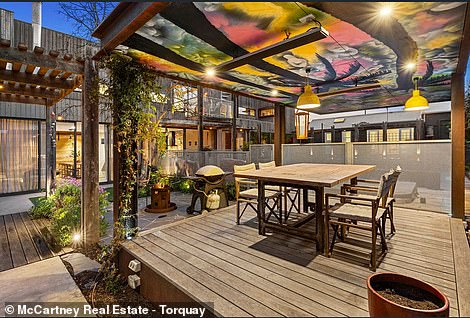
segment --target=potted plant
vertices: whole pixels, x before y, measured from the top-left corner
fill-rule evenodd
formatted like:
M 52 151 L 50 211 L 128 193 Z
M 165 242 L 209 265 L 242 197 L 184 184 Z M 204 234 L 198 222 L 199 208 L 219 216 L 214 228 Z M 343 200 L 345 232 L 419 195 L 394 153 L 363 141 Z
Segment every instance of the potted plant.
M 396 273 L 385 272 L 383 273 L 377 273 L 370 276 L 367 281 L 368 295 L 369 313 L 370 317 L 449 317 L 449 302 L 446 296 L 436 288 L 420 280 Z

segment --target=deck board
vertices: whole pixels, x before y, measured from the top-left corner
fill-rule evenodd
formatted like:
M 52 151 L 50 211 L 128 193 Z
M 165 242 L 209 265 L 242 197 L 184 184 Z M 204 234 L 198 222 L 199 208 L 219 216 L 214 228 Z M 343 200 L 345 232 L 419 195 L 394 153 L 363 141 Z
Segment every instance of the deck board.
M 0 216 L 0 271 L 2 271 L 32 263 L 52 257 L 53 255 L 42 234 L 38 231 L 33 222 L 29 217 L 27 213 L 20 213 Z
M 167 226 L 149 231 L 131 242 L 124 243 L 123 248 L 197 302 L 214 301 L 215 313 L 224 316 L 303 316 L 307 315 L 324 316 L 368 316 L 366 279 L 372 273 L 367 266 L 370 249 L 370 235 L 365 231 L 353 229 L 349 234 L 347 240 L 336 244 L 332 257 L 317 255 L 314 242 L 282 233 L 270 233 L 266 236 L 259 236 L 254 212 L 245 213 L 241 225 L 235 225 L 235 207 L 229 207 L 206 216 L 192 218 Z M 462 256 L 458 264 L 454 263 L 455 249 L 459 249 L 451 234 L 451 219 L 442 214 L 395 208 L 396 235 L 388 236 L 389 251 L 381 258 L 377 272 L 391 271 L 405 274 L 422 279 L 438 287 L 450 299 L 451 315 L 457 316 L 460 310 L 467 310 L 458 296 L 458 288 L 462 281 L 457 272 L 462 273 L 462 267 L 468 268 L 468 263 L 464 265 Z
M 10 251 L 8 239 L 5 226 L 4 217 L 0 215 L 0 271 L 3 271 L 8 269 L 13 268 L 13 265 Z

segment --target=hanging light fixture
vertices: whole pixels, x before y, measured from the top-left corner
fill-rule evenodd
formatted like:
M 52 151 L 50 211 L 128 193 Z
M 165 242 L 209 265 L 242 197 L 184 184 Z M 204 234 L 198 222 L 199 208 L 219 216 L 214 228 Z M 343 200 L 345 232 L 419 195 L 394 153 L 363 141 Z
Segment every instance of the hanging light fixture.
M 429 108 L 429 104 L 426 98 L 420 95 L 420 92 L 418 88 L 418 78 L 416 77 L 413 79 L 415 83 L 415 89 L 413 90 L 412 97 L 411 97 L 406 101 L 405 106 L 405 111 L 418 111 L 422 110 L 427 109 Z
M 306 80 L 306 84 L 304 88 L 304 92 L 299 96 L 297 103 L 297 109 L 306 110 L 316 108 L 320 106 L 320 101 L 318 96 L 312 91 L 312 87 L 309 84 L 309 78 L 310 68 L 307 68 L 306 71 L 307 75 Z

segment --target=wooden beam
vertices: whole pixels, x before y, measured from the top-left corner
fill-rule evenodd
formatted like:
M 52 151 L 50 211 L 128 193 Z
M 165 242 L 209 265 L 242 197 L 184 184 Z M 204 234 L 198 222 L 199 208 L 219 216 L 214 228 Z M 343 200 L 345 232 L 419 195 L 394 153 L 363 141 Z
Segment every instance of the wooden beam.
M 375 84 L 368 84 L 360 85 L 353 87 L 326 92 L 316 94 L 320 97 L 323 97 L 337 95 L 354 92 L 357 91 L 373 89 L 382 87 L 381 86 L 381 85 L 377 83 L 373 83 Z
M 26 104 L 30 104 L 46 106 L 46 100 L 42 98 L 37 98 L 20 96 L 14 95 L 4 94 L 0 94 L 0 101 L 3 102 L 21 103 Z
M 285 107 L 279 104 L 275 104 L 274 130 L 274 159 L 277 165 L 282 165 L 282 146 L 285 142 Z
M 451 146 L 452 150 L 451 187 L 451 206 L 452 216 L 458 218 L 463 219 L 465 215 L 465 140 L 465 119 L 464 96 L 464 75 L 453 73 L 451 81 Z
M 141 28 L 144 24 L 156 15 L 162 10 L 167 7 L 169 3 L 161 2 L 121 2 L 99 26 L 91 35 L 101 40 L 101 50 L 94 56 L 94 60 L 111 51 L 126 40 L 131 35 Z
M 85 247 L 91 247 L 99 242 L 100 219 L 99 204 L 99 101 L 94 92 L 98 89 L 98 70 L 89 56 L 85 62 L 85 74 L 82 98 L 82 173 L 81 219 L 82 241 Z
M 29 97 L 45 98 L 54 99 L 58 97 L 59 96 L 59 92 L 44 89 L 38 88 L 31 88 L 33 87 L 27 88 L 17 88 L 11 85 L 5 85 L 4 87 L 0 89 L 1 94 L 2 93 L 9 94 L 14 94 Z
M 268 46 L 242 56 L 234 58 L 232 60 L 219 64 L 213 68 L 218 72 L 224 72 L 244 65 L 253 63 L 254 62 L 289 50 L 298 47 L 323 39 L 329 35 L 327 31 L 321 27 L 316 27 L 296 36 Z
M 233 102 L 232 107 L 232 118 L 231 137 L 232 151 L 236 151 L 237 131 L 237 122 L 238 114 L 239 100 L 239 96 L 235 95 L 232 95 Z
M 43 76 L 33 74 L 29 74 L 21 72 L 14 72 L 10 70 L 0 70 L 0 81 L 18 82 L 19 83 L 34 85 L 51 88 L 68 89 L 73 89 L 79 86 L 81 82 L 75 81 L 64 80 L 52 78 L 46 78 Z
M 39 67 L 44 67 L 49 69 L 53 69 L 60 70 L 66 72 L 71 72 L 77 74 L 83 74 L 83 65 L 75 61 L 69 61 L 49 55 L 37 54 L 33 52 L 25 51 L 20 51 L 15 48 L 10 47 L 8 48 L 0 48 L 0 60 L 7 62 L 13 63 L 32 64 Z
M 458 63 L 456 69 L 456 73 L 460 73 L 464 74 L 466 70 L 469 56 L 470 52 L 470 5 L 468 2 L 466 5 L 466 11 L 464 21 L 464 27 L 462 31 Z

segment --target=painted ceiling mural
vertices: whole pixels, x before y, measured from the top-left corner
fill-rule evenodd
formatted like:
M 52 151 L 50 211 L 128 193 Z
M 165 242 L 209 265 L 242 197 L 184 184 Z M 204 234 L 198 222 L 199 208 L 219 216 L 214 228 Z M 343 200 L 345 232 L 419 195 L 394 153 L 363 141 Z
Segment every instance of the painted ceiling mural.
M 199 2 L 195 3 L 172 3 L 122 44 L 130 47 L 129 54 L 167 74 L 185 79 L 206 82 L 258 96 L 274 101 L 294 105 L 305 84 L 307 74 L 305 68 L 310 67 L 309 81 L 320 93 L 333 91 L 363 84 L 380 83 L 380 88 L 322 97 L 319 113 L 335 112 L 402 105 L 409 96 L 413 87 L 412 77 L 419 76 L 422 93 L 430 102 L 450 100 L 450 77 L 457 65 L 460 41 L 464 23 L 465 3 L 410 2 L 402 3 L 353 3 L 327 2 L 305 3 L 283 2 Z M 311 14 L 329 33 L 330 37 L 209 77 L 204 73 L 208 68 L 307 31 L 319 25 L 314 21 L 304 18 Z M 277 96 L 272 96 L 272 89 L 278 90 Z

